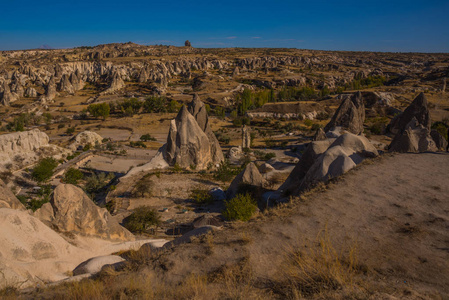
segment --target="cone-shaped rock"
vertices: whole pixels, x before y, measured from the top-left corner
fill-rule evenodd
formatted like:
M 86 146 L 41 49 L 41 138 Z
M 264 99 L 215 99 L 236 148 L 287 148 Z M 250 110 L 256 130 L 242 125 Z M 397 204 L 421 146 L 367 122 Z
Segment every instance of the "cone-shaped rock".
M 54 77 L 52 76 L 47 86 L 45 96 L 46 100 L 48 101 L 52 100 L 56 98 L 57 91 L 56 90 L 56 85 Z
M 342 127 L 352 133 L 357 134 L 361 134 L 363 131 L 363 125 L 365 118 L 365 107 L 362 98 L 362 94 L 359 92 L 353 94 L 351 98 L 346 98 L 341 104 L 333 116 L 330 122 L 326 126 L 324 130 L 326 132 L 330 131 L 334 128 L 338 126 Z
M 197 94 L 195 94 L 193 100 L 189 103 L 188 108 L 189 112 L 193 115 L 199 126 L 206 135 L 209 141 L 210 146 L 210 150 L 212 161 L 214 164 L 222 162 L 224 158 L 221 148 L 217 139 L 210 127 L 208 115 L 204 103 L 202 102 Z
M 212 159 L 209 140 L 207 136 L 200 127 L 195 119 L 185 106 L 183 106 L 175 119 L 171 122 L 165 154 L 165 158 L 170 165 L 178 164 L 181 167 L 186 168 L 194 165 L 199 170 L 207 168 L 208 164 L 213 162 Z
M 66 74 L 64 74 L 61 79 L 59 86 L 59 90 L 65 92 L 70 93 L 68 94 L 72 94 L 75 92 L 74 88 L 69 79 L 69 76 Z
M 414 116 L 411 121 L 406 125 L 405 130 L 397 134 L 389 146 L 389 150 L 393 152 L 403 152 L 401 153 L 410 152 L 415 152 L 437 151 L 437 148 L 434 141 L 430 135 L 429 130 L 421 124 L 419 122 Z
M 406 129 L 407 125 L 411 122 L 413 118 L 416 118 L 417 122 L 425 128 L 430 131 L 431 123 L 429 110 L 427 104 L 427 99 L 424 93 L 420 93 L 414 100 L 405 110 L 403 113 L 393 118 L 389 125 L 389 131 L 395 134 L 402 133 Z
M 226 192 L 228 199 L 234 198 L 239 191 L 239 188 L 243 185 L 260 188 L 262 188 L 265 180 L 263 178 L 255 164 L 251 162 L 246 167 L 242 172 L 237 175 L 231 183 L 230 186 Z

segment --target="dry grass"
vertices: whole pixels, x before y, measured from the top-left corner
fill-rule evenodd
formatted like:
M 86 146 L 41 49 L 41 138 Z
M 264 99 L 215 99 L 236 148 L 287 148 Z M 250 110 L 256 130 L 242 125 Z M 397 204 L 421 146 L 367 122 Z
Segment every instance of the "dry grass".
M 359 266 L 357 259 L 357 248 L 356 243 L 341 251 L 337 251 L 333 245 L 326 225 L 326 228 L 317 236 L 316 245 L 307 245 L 300 247 L 296 247 L 292 246 L 290 250 L 286 251 L 284 263 L 279 267 L 278 278 L 273 284 L 275 292 L 288 299 L 300 299 L 312 297 L 319 295 L 326 297 L 327 292 L 335 296 L 335 291 L 342 291 L 347 296 L 355 293 L 360 294 L 363 290 L 364 282 L 360 281 L 359 274 L 368 271 Z

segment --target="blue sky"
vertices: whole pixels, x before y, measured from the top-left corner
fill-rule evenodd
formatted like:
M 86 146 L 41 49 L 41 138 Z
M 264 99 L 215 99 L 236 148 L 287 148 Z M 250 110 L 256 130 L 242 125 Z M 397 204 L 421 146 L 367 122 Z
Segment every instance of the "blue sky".
M 0 22 L 0 50 L 33 49 L 45 44 L 55 48 L 64 48 L 130 41 L 141 44 L 182 45 L 188 38 L 194 47 L 283 47 L 309 49 L 334 50 L 428 52 L 449 52 L 449 0 L 429 0 L 425 1 L 409 0 L 389 0 L 365 1 L 341 0 L 251 1 L 177 0 L 167 1 L 79 0 L 53 1 L 45 0 L 35 1 L 3 0 Z

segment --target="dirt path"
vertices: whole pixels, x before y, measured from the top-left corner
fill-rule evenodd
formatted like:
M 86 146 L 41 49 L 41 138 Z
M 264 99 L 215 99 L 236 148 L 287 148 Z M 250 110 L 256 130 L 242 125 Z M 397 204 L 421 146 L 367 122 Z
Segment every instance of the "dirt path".
M 223 266 L 245 259 L 249 261 L 255 280 L 264 282 L 274 279 L 282 267 L 282 263 L 285 259 L 286 249 L 295 249 L 306 251 L 317 244 L 317 236 L 326 229 L 335 250 L 345 252 L 352 248 L 356 249 L 358 264 L 371 275 L 366 284 L 373 291 L 381 289 L 385 293 L 401 298 L 426 298 L 434 296 L 449 297 L 449 153 L 425 153 L 388 155 L 367 163 L 345 175 L 323 191 L 316 191 L 292 203 L 289 208 L 276 209 L 246 224 L 237 224 L 213 235 L 215 250 L 205 254 L 204 245 L 193 243 L 180 248 L 167 255 L 164 266 L 171 266 L 160 274 L 166 280 L 178 280 L 192 273 L 209 273 Z

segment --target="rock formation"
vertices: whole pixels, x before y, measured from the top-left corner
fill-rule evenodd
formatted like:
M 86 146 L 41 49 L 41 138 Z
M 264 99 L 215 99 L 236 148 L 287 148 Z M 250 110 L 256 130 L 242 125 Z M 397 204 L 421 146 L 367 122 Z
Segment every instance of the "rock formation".
M 363 125 L 365 118 L 365 107 L 362 98 L 362 94 L 359 92 L 353 94 L 351 98 L 346 98 L 341 104 L 333 116 L 330 122 L 325 126 L 324 131 L 332 131 L 336 127 L 341 127 L 352 133 L 356 134 L 361 134 L 363 131 Z
M 185 47 L 191 47 L 191 44 L 189 40 L 186 40 L 185 43 Z
M 367 157 L 376 157 L 378 153 L 374 146 L 364 137 L 355 135 L 350 133 L 346 133 L 334 140 L 329 139 L 310 143 L 297 165 L 284 183 L 279 189 L 279 191 L 289 195 L 297 195 L 319 182 L 326 181 L 334 177 L 340 176 L 360 163 Z
M 263 178 L 255 164 L 251 162 L 247 165 L 245 169 L 234 178 L 226 192 L 227 198 L 230 199 L 236 196 L 242 187 L 245 186 L 252 188 L 262 188 L 265 182 Z
M 113 93 L 125 87 L 125 84 L 119 73 L 115 72 L 112 76 L 112 79 L 110 84 L 107 90 L 101 93 L 103 94 L 108 94 Z
M 117 263 L 123 262 L 126 260 L 117 255 L 108 255 L 106 256 L 94 257 L 87 260 L 87 261 L 83 262 L 76 267 L 73 271 L 73 276 L 75 276 L 83 274 L 95 274 L 101 271 L 102 268 L 107 265 L 111 265 Z
M 430 135 L 435 143 L 436 146 L 438 150 L 443 151 L 444 151 L 447 149 L 448 141 L 436 130 L 431 130 Z
M 66 74 L 64 74 L 61 79 L 59 86 L 59 91 L 66 92 L 70 94 L 74 94 L 75 90 L 73 86 L 70 81 L 69 76 Z
M 407 124 L 403 130 L 397 134 L 391 143 L 389 147 L 389 151 L 394 152 L 417 152 L 436 151 L 438 150 L 436 145 L 430 134 L 429 129 L 420 124 L 418 120 L 414 116 L 411 121 Z
M 327 139 L 327 137 L 323 129 L 322 128 L 318 128 L 313 138 L 313 141 L 321 141 Z
M 207 168 L 208 164 L 212 162 L 211 147 L 207 136 L 189 111 L 186 106 L 183 106 L 177 116 L 176 119 L 172 120 L 166 146 L 165 158 L 170 165 L 178 164 L 180 167 L 185 168 L 192 166 L 200 170 Z
M 102 143 L 103 139 L 100 135 L 95 132 L 91 131 L 83 131 L 78 134 L 73 138 L 72 139 L 72 143 L 69 147 L 72 151 L 76 150 L 79 146 L 84 146 L 89 145 L 93 147 Z
M 52 76 L 49 81 L 47 86 L 45 95 L 43 101 L 51 101 L 55 99 L 57 94 L 56 87 L 55 78 Z
M 210 151 L 212 159 L 211 161 L 213 164 L 217 164 L 223 161 L 224 157 L 219 143 L 209 124 L 209 119 L 206 108 L 203 102 L 202 102 L 197 94 L 195 94 L 193 100 L 189 103 L 188 108 L 189 112 L 193 115 L 198 124 L 202 130 L 206 135 L 209 141 L 210 147 Z
M 37 97 L 38 95 L 37 91 L 33 88 L 32 87 L 28 87 L 25 92 L 24 95 L 26 97 Z
M 388 127 L 389 131 L 394 134 L 397 134 L 402 132 L 414 117 L 418 121 L 418 125 L 419 124 L 430 131 L 431 123 L 430 116 L 427 99 L 424 93 L 420 93 L 414 100 L 405 110 L 402 114 L 397 115 L 396 117 L 392 119 Z
M 36 129 L 28 131 L 18 132 L 0 135 L 0 170 L 5 169 L 7 164 L 11 165 L 11 170 L 15 170 L 34 163 L 39 159 L 44 157 L 52 156 L 59 160 L 62 156 L 70 154 L 69 150 L 50 144 L 48 135 Z
M 9 85 L 5 82 L 4 81 L 3 88 L 3 92 L 0 99 L 0 104 L 4 106 L 9 106 L 11 102 L 13 102 L 18 99 L 17 98 L 15 94 L 14 96 L 11 92 Z
M 23 205 L 16 197 L 11 191 L 9 188 L 7 188 L 3 181 L 0 178 L 0 208 L 9 208 L 19 210 L 25 210 L 25 208 Z
M 54 191 L 53 196 L 50 202 L 51 207 L 43 208 L 52 210 L 52 214 L 46 219 L 61 232 L 69 232 L 112 240 L 133 240 L 134 236 L 117 222 L 112 220 L 111 216 L 105 208 L 101 208 L 95 205 L 91 199 L 87 196 L 81 188 L 68 184 L 59 184 Z
M 245 124 L 242 128 L 242 147 L 243 149 L 248 148 L 248 150 L 251 146 L 251 137 L 249 129 Z

